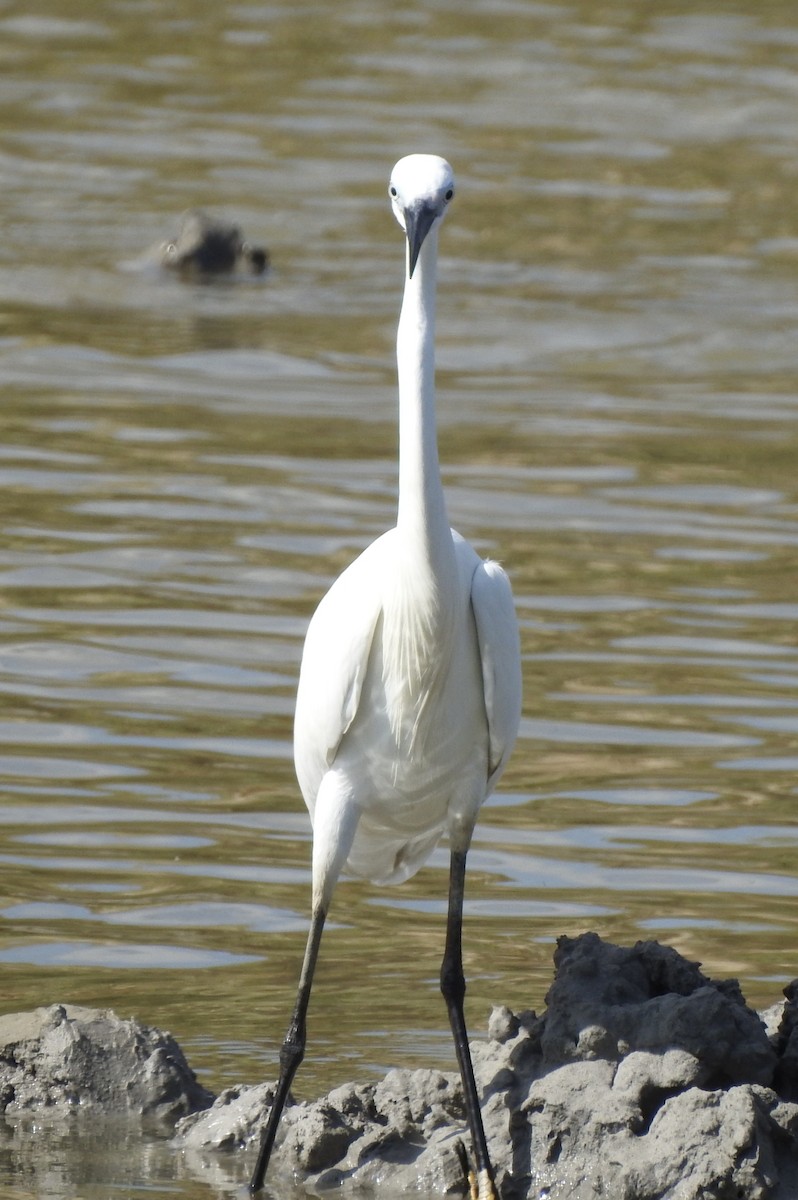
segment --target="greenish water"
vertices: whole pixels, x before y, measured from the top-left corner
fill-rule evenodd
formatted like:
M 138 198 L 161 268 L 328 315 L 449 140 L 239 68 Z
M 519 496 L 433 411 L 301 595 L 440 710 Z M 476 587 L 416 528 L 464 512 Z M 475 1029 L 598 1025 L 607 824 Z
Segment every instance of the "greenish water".
M 305 622 L 332 577 L 395 517 L 395 339 L 403 250 L 386 201 L 387 174 L 400 154 L 423 148 L 446 154 L 459 174 L 458 198 L 442 236 L 438 371 L 441 452 L 452 523 L 511 572 L 522 626 L 525 690 L 523 732 L 498 794 L 484 809 L 471 853 L 465 943 L 470 1025 L 479 1034 L 492 1004 L 542 1008 L 556 935 L 592 928 L 614 940 L 660 937 L 717 975 L 737 975 L 752 1003 L 770 1004 L 797 973 L 798 841 L 797 432 L 798 403 L 797 15 L 792 4 L 476 3 L 231 4 L 44 4 L 0 11 L 0 359 L 4 429 L 0 454 L 0 785 L 0 966 L 6 1012 L 64 1000 L 110 1008 L 172 1030 L 209 1088 L 273 1075 L 306 933 L 310 838 L 289 755 L 293 694 Z M 322 952 L 300 1097 L 395 1066 L 454 1066 L 438 986 L 448 855 L 443 847 L 414 879 L 394 891 L 342 883 Z M 106 1144 L 20 1132 L 0 1140 L 0 1182 L 8 1197 L 215 1196 L 246 1178 L 245 1163 L 194 1170 L 157 1142 L 109 1156 Z M 270 246 L 274 270 L 262 280 L 193 288 L 160 276 L 141 259 L 196 204 L 237 219 L 253 242 Z

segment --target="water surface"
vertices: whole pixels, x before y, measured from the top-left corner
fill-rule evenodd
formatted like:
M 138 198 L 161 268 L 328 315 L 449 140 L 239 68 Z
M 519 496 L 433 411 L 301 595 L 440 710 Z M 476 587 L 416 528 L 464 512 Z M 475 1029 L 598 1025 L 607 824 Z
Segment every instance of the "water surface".
M 665 939 L 716 975 L 737 975 L 753 1003 L 772 1003 L 796 973 L 798 698 L 797 588 L 798 236 L 795 212 L 797 17 L 792 4 L 621 3 L 409 3 L 133 5 L 117 0 L 92 11 L 48 0 L 35 11 L 0 13 L 0 375 L 3 385 L 0 708 L 0 959 L 7 1012 L 60 1000 L 109 1007 L 173 1031 L 209 1088 L 273 1075 L 307 929 L 310 838 L 290 759 L 293 697 L 304 628 L 316 602 L 339 570 L 394 519 L 397 481 L 394 343 L 403 250 L 385 198 L 388 173 L 398 155 L 421 148 L 445 153 L 459 172 L 458 198 L 443 231 L 438 364 L 441 455 L 452 523 L 511 572 L 522 629 L 525 693 L 521 737 L 498 794 L 485 807 L 471 854 L 465 946 L 470 1025 L 481 1033 L 491 1004 L 542 1008 L 556 936 L 594 929 L 612 940 Z M 398 1065 L 454 1067 L 438 985 L 448 855 L 442 846 L 415 879 L 390 892 L 351 882 L 339 887 L 320 965 L 300 1097 Z M 10 1198 L 220 1194 L 247 1176 L 238 1159 L 215 1171 L 184 1163 L 158 1141 L 108 1156 L 106 1143 L 19 1131 L 0 1140 L 0 1178 Z M 236 219 L 274 262 L 266 279 L 219 286 L 182 285 L 139 261 L 196 204 Z

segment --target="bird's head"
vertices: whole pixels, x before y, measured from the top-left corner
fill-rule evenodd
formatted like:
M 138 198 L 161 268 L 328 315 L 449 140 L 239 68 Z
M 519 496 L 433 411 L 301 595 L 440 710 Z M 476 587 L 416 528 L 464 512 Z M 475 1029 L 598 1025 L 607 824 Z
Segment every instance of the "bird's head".
M 389 193 L 394 214 L 401 227 L 405 230 L 408 241 L 408 274 L 412 276 L 422 244 L 435 222 L 442 219 L 455 190 L 454 176 L 450 164 L 439 156 L 427 154 L 412 154 L 399 160 L 393 170 L 389 186 Z

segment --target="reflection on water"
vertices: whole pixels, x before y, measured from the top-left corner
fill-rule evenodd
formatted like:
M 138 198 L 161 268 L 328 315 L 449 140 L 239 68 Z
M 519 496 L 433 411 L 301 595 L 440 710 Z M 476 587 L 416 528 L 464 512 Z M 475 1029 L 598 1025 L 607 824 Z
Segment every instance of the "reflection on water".
M 798 238 L 794 213 L 796 13 L 785 0 L 762 6 L 575 4 L 378 4 L 146 7 L 115 1 L 94 17 L 53 3 L 1 16 L 0 373 L 3 383 L 0 711 L 0 953 L 6 1010 L 65 1000 L 115 1008 L 173 1030 L 210 1087 L 273 1074 L 307 927 L 310 834 L 289 758 L 294 686 L 306 619 L 331 578 L 394 517 L 396 480 L 393 343 L 403 252 L 384 197 L 391 162 L 409 149 L 439 149 L 454 161 L 462 185 L 443 239 L 439 348 L 441 452 L 452 522 L 512 573 L 526 664 L 524 718 L 518 749 L 476 832 L 467 904 L 466 948 L 471 1026 L 481 1029 L 491 1002 L 541 1007 L 556 935 L 594 928 L 611 939 L 664 938 L 717 974 L 738 974 L 753 1002 L 771 1003 L 796 970 L 798 658 L 795 593 Z M 300 1096 L 395 1065 L 453 1065 L 436 981 L 442 942 L 446 849 L 399 891 L 342 885 L 322 956 Z M 104 1198 L 109 1182 L 132 1193 L 195 1194 L 192 1169 L 150 1143 L 128 1178 L 88 1140 L 55 1142 L 49 1168 L 22 1131 L 0 1141 L 3 1194 Z M 270 275 L 216 287 L 180 285 L 140 261 L 189 206 L 229 215 L 273 253 Z M 231 1164 L 201 1176 L 212 1192 L 246 1176 Z

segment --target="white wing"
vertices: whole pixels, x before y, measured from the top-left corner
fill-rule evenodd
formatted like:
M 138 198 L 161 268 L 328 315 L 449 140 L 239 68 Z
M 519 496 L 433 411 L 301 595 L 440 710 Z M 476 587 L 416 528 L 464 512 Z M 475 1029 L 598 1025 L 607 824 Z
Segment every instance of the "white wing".
M 489 764 L 488 793 L 492 790 L 503 770 L 515 742 L 520 722 L 522 695 L 522 684 L 519 634 L 509 579 L 499 564 L 488 560 L 477 565 L 471 584 L 471 602 L 475 620 L 481 660 L 485 701 L 489 732 Z
M 297 777 L 306 803 L 312 815 L 321 779 L 333 761 L 341 741 L 357 712 L 374 634 L 381 612 L 379 559 L 385 550 L 383 535 L 368 547 L 337 579 L 321 601 L 312 618 L 307 632 L 301 663 L 294 724 L 294 754 Z

